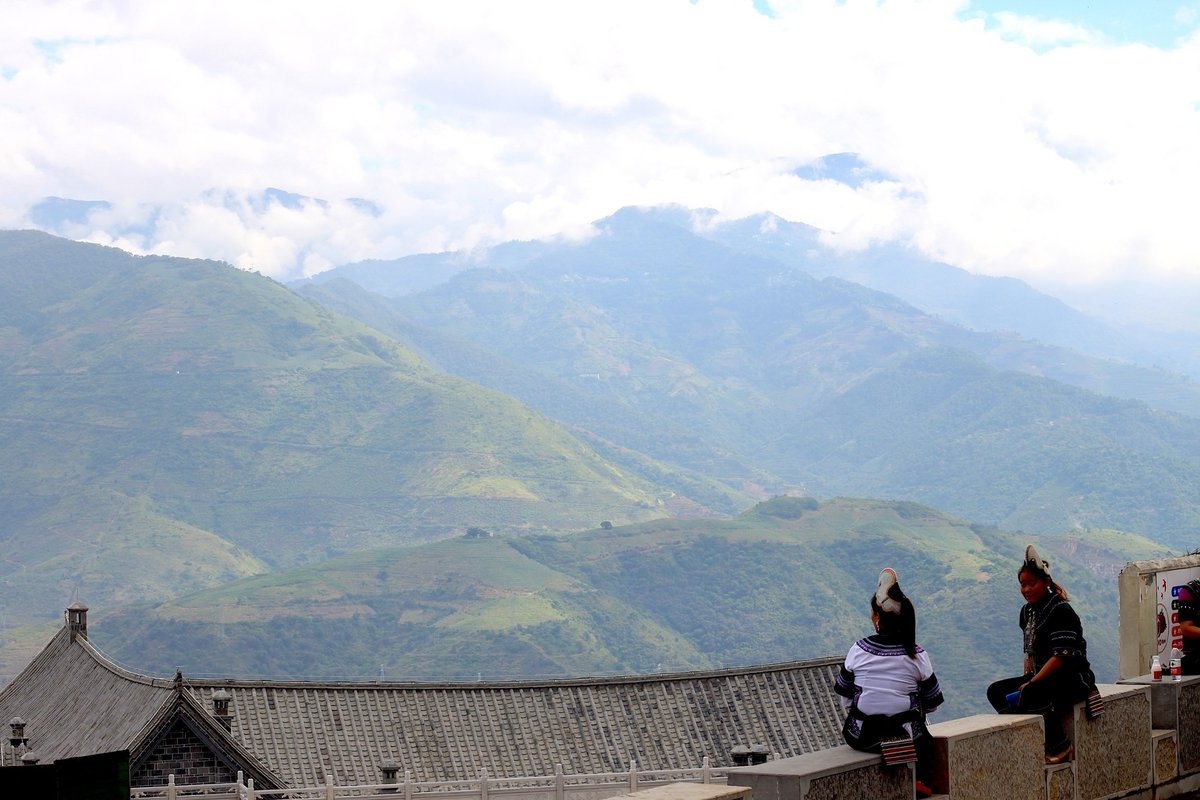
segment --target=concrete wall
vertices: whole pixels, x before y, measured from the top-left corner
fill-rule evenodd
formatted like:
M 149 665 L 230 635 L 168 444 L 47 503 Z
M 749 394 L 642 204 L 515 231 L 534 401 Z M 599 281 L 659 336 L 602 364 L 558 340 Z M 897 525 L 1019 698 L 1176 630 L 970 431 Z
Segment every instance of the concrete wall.
M 1200 789 L 1200 677 L 1152 684 L 1147 676 L 1119 684 L 1103 684 L 1099 688 L 1105 700 L 1105 714 L 1089 720 L 1081 703 L 1065 721 L 1075 747 L 1074 760 L 1060 765 L 1045 765 L 1043 755 L 1043 721 L 1040 715 L 974 715 L 929 726 L 935 744 L 933 791 L 952 800 L 1107 800 L 1125 797 L 1154 800 Z M 886 767 L 879 756 L 856 752 L 846 746 L 727 771 L 728 784 L 750 787 L 752 800 L 818 800 L 822 798 L 913 798 L 912 772 L 908 766 Z
M 913 800 L 915 775 L 911 765 L 885 766 L 880 756 L 860 752 L 843 745 L 837 747 L 748 767 L 732 768 L 727 773 L 727 785 L 749 787 L 752 800 L 833 800 L 837 798 L 871 798 L 875 800 Z

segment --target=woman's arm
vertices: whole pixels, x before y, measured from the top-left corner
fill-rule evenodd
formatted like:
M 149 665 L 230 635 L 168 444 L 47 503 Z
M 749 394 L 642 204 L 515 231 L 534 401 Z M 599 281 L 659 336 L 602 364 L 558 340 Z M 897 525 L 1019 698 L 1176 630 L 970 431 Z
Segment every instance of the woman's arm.
M 850 650 L 834 682 L 834 691 L 839 697 L 844 708 L 850 708 L 861 690 L 856 683 L 854 669 L 858 664 L 861 657 L 861 652 L 856 643 Z
M 936 675 L 930 670 L 928 677 L 918 682 L 917 691 L 921 709 L 926 712 L 932 712 L 945 701 Z
M 1028 681 L 1019 687 L 1021 691 L 1032 682 L 1045 679 L 1055 671 L 1061 667 L 1064 662 L 1062 657 L 1055 655 L 1049 658 L 1037 673 Z

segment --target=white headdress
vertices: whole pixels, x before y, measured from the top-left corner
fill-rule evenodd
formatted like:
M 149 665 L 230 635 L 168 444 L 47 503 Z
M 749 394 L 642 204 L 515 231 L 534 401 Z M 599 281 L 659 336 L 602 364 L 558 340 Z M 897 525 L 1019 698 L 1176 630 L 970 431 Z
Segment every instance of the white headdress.
M 1041 571 L 1048 577 L 1050 577 L 1050 567 L 1048 562 L 1042 559 L 1032 544 L 1028 544 L 1025 550 L 1024 563 L 1033 567 Z
M 892 568 L 888 567 L 883 569 L 880 573 L 875 594 L 876 603 L 882 612 L 899 614 L 902 607 L 900 601 L 893 596 L 893 589 L 895 588 L 894 594 L 903 596 L 898 587 L 898 577 Z

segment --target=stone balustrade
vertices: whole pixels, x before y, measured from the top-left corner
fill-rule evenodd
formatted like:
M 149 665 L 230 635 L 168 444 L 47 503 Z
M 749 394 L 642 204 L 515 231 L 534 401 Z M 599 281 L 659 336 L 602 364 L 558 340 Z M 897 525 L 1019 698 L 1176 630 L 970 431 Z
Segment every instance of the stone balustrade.
M 1104 715 L 1089 720 L 1081 702 L 1064 721 L 1076 749 L 1073 761 L 1057 765 L 1043 764 L 1043 722 L 1041 716 L 981 714 L 929 725 L 934 740 L 933 791 L 950 800 L 1114 800 L 1125 797 L 1152 800 L 1200 790 L 1200 677 L 1153 683 L 1147 677 L 1098 686 L 1107 706 Z M 912 766 L 887 767 L 879 756 L 858 752 L 844 746 L 728 771 L 728 784 L 749 787 L 752 800 L 819 800 L 858 797 L 885 800 L 914 798 Z

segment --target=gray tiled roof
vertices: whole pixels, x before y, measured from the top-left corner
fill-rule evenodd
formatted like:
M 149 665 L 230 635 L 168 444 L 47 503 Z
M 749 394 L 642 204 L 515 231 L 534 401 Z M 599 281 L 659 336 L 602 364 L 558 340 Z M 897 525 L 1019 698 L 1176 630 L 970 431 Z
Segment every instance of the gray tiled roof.
M 193 695 L 178 691 L 175 679 L 154 678 L 128 671 L 108 660 L 82 636 L 72 640 L 69 629 L 63 627 L 45 648 L 0 694 L 0 723 L 17 716 L 25 719 L 29 746 L 43 764 L 63 758 L 128 750 L 134 763 L 164 725 L 181 714 L 193 721 L 219 750 L 266 786 L 278 786 L 282 781 L 219 725 Z
M 173 681 L 139 676 L 121 670 L 105 660 L 82 637 L 72 641 L 68 629 L 62 628 L 43 650 L 0 694 L 0 724 L 17 715 L 26 720 L 31 749 L 46 763 L 61 758 L 129 749 L 139 734 L 173 696 Z
M 207 704 L 212 692 L 223 687 L 232 694 L 233 733 L 292 786 L 318 784 L 329 768 L 338 783 L 367 783 L 379 781 L 378 764 L 392 759 L 419 780 L 463 780 L 477 778 L 483 768 L 494 778 L 552 774 L 559 763 L 567 774 L 624 771 L 634 759 L 640 768 L 660 769 L 698 767 L 707 755 L 714 765 L 729 765 L 729 751 L 736 745 L 762 744 L 785 757 L 840 744 L 843 713 L 831 689 L 839 658 L 712 671 L 615 678 L 530 682 L 423 684 L 224 681 L 190 684 Z
M 840 744 L 841 708 L 830 687 L 841 659 L 834 658 L 700 672 L 573 680 L 451 683 L 187 680 L 182 685 L 199 701 L 194 708 L 211 711 L 211 695 L 220 688 L 231 692 L 232 735 L 256 762 L 291 786 L 321 784 L 330 770 L 338 784 L 379 782 L 378 764 L 390 760 L 411 771 L 414 781 L 476 779 L 483 769 L 497 778 L 552 774 L 559 763 L 566 773 L 614 772 L 628 769 L 632 759 L 643 769 L 697 768 L 707 755 L 715 766 L 728 765 L 733 746 L 759 744 L 784 757 Z M 174 680 L 137 675 L 111 663 L 82 637 L 72 641 L 65 628 L 0 695 L 0 723 L 18 714 L 28 720 L 31 743 L 45 763 L 55 758 L 142 747 L 164 717 L 168 704 L 177 704 Z

